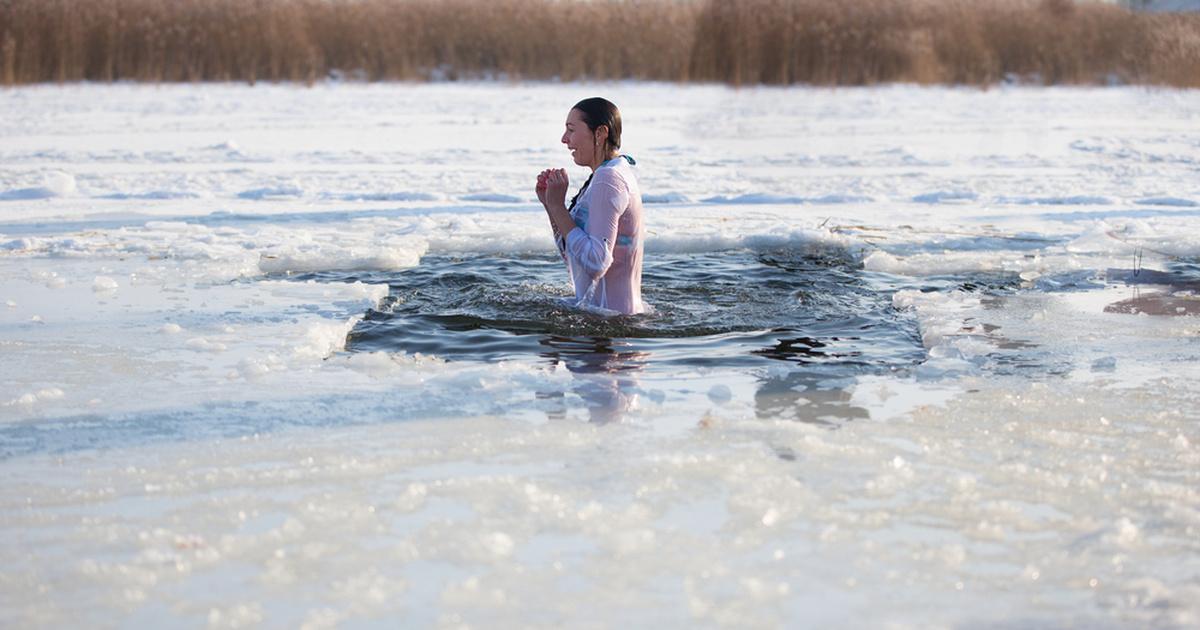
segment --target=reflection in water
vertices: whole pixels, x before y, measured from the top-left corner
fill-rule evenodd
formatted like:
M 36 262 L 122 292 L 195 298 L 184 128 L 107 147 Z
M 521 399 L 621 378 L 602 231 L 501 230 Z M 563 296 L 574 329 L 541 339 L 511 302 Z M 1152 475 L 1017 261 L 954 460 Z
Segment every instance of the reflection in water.
M 637 375 L 645 366 L 650 353 L 628 350 L 628 342 L 600 337 L 571 337 L 552 335 L 538 340 L 546 348 L 538 355 L 556 365 L 564 365 L 573 375 L 572 391 L 583 400 L 589 412 L 590 421 L 597 423 L 619 422 L 628 412 L 637 406 L 640 388 Z M 566 402 L 561 394 L 557 397 L 562 403 L 562 409 L 550 412 L 551 418 L 566 416 Z M 548 399 L 552 394 L 539 392 L 538 398 Z
M 1163 316 L 1200 316 L 1200 297 L 1189 295 L 1180 295 L 1167 292 L 1158 292 L 1142 294 L 1136 288 L 1133 297 L 1110 304 L 1103 308 L 1105 312 L 1114 313 L 1141 314 Z
M 1111 313 L 1140 314 L 1162 316 L 1200 316 L 1200 285 L 1196 265 L 1186 264 L 1177 264 L 1165 271 L 1140 268 L 1134 269 L 1108 269 L 1106 275 L 1110 282 L 1123 282 L 1133 288 L 1131 297 L 1107 305 L 1103 311 Z M 1143 293 L 1142 286 L 1151 287 L 1155 290 Z
M 867 409 L 850 404 L 850 394 L 845 387 L 845 382 L 830 378 L 828 374 L 822 374 L 803 371 L 795 371 L 782 375 L 771 375 L 762 379 L 755 394 L 755 408 L 756 416 L 763 419 L 784 419 L 824 425 L 836 424 L 845 420 L 870 418 Z

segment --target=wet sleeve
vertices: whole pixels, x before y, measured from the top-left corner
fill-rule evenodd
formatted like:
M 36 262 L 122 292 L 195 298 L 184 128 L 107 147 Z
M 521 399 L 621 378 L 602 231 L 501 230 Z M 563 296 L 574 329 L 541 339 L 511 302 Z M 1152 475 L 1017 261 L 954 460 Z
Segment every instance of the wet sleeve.
M 616 240 L 619 219 L 629 203 L 628 187 L 620 177 L 615 175 L 592 181 L 589 203 L 589 212 L 586 229 L 575 228 L 567 236 L 567 251 L 583 272 L 592 279 L 600 278 L 606 272 L 613 262 L 613 250 Z

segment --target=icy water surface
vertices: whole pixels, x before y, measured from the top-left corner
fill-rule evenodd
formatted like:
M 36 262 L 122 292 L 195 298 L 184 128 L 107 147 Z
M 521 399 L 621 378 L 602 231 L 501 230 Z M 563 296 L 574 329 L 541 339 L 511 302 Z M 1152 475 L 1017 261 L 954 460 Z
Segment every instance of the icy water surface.
M 789 361 L 834 375 L 849 376 L 864 372 L 912 367 L 924 357 L 915 319 L 894 309 L 889 291 L 853 260 L 817 257 L 781 250 L 660 255 L 647 258 L 643 283 L 645 299 L 655 310 L 645 315 L 605 317 L 562 306 L 565 269 L 561 259 L 548 257 L 499 258 L 492 256 L 426 256 L 418 267 L 389 276 L 390 295 L 358 324 L 348 338 L 347 350 L 421 352 L 451 359 L 483 361 L 509 360 L 576 363 L 589 360 L 635 361 L 650 369 L 670 370 L 688 366 L 753 368 L 768 360 Z
M 641 84 L 330 84 L 45 86 L 0 90 L 0 506 L 0 627 L 594 628 L 1196 628 L 1200 610 L 1200 92 L 1144 89 L 742 88 Z M 560 307 L 570 288 L 533 190 L 535 172 L 562 165 L 576 185 L 585 178 L 558 141 L 567 106 L 596 93 L 622 106 L 625 150 L 636 157 L 647 217 L 645 294 L 655 314 L 604 319 Z

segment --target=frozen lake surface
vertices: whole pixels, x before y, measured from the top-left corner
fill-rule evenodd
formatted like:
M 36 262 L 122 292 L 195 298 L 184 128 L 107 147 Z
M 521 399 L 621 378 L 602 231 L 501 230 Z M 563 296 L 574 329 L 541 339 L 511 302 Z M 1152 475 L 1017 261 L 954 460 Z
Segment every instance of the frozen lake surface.
M 0 558 L 0 626 L 395 627 L 829 627 L 1196 627 L 1200 617 L 1200 92 L 1138 89 L 999 88 L 739 89 L 643 84 L 325 84 L 314 86 L 43 86 L 0 91 Z M 556 300 L 570 291 L 532 188 L 537 171 L 571 163 L 558 139 L 568 107 L 597 93 L 623 108 L 625 152 L 636 156 L 647 208 L 646 290 L 654 315 L 606 320 L 560 308 Z M 587 173 L 570 166 L 575 188 Z

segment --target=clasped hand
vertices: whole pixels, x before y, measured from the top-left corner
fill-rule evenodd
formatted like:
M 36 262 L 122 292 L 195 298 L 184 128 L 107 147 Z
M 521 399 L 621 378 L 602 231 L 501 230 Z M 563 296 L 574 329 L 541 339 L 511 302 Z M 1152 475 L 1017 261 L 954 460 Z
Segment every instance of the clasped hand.
M 546 169 L 538 175 L 535 190 L 539 200 L 548 210 L 553 205 L 565 207 L 565 198 L 569 185 L 569 178 L 565 169 Z

